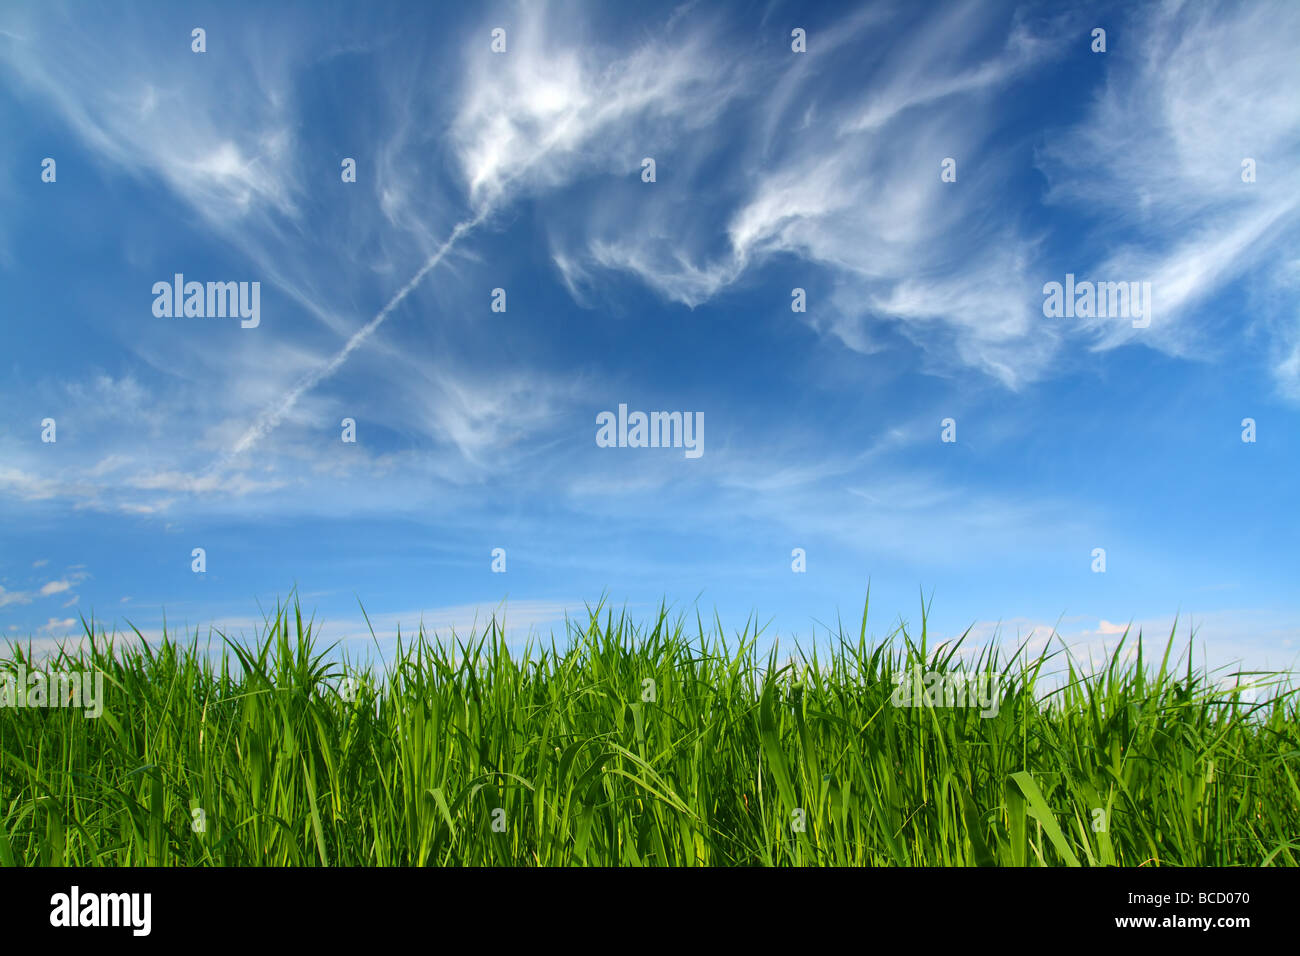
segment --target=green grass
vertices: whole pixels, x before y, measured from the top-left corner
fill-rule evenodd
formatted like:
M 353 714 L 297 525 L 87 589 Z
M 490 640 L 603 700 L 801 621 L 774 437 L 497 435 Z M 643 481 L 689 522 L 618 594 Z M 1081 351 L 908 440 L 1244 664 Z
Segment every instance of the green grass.
M 346 666 L 317 641 L 295 605 L 269 617 L 265 632 L 247 645 L 220 638 L 211 653 L 194 635 L 157 644 L 111 640 L 87 623 L 93 646 L 50 659 L 48 670 L 102 670 L 106 702 L 97 720 L 73 709 L 0 708 L 0 863 L 7 865 L 1124 865 L 1295 865 L 1300 851 L 1300 722 L 1290 686 L 1272 682 L 1252 705 L 1190 666 L 1190 645 L 1174 655 L 1174 634 L 1154 655 L 1128 634 L 1109 665 L 1085 677 L 1063 653 L 959 656 L 953 643 L 934 648 L 904 627 L 875 644 L 861 631 L 839 635 L 828 650 L 761 652 L 754 627 L 727 639 L 719 625 L 659 616 L 641 625 L 599 608 L 557 641 L 509 654 L 495 622 L 477 637 L 443 643 L 422 634 L 403 642 L 385 668 L 347 671 L 362 681 L 352 701 L 338 689 Z M 996 674 L 1001 698 L 997 716 L 982 718 L 976 709 L 894 706 L 895 674 L 917 666 L 934 671 Z M 0 656 L 0 670 L 32 665 L 21 646 Z M 202 809 L 203 833 L 191 824 Z

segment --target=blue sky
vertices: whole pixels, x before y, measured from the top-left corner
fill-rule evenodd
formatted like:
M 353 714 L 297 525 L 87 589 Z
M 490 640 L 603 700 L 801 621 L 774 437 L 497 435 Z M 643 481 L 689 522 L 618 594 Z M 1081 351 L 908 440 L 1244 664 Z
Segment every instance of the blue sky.
M 1297 4 L 767 4 L 429 4 L 5 5 L 0 26 L 0 634 L 48 643 L 79 632 L 79 614 L 156 636 L 163 622 L 246 631 L 294 587 L 332 639 L 368 646 L 358 596 L 384 639 L 397 625 L 465 628 L 503 603 L 513 636 L 549 630 L 600 597 L 648 617 L 661 599 L 739 628 L 754 613 L 775 634 L 806 637 L 838 616 L 856 621 L 870 580 L 873 634 L 916 616 L 924 592 L 936 634 L 1060 636 L 1083 651 L 1112 645 L 1128 621 L 1164 638 L 1176 614 L 1197 625 L 1210 661 L 1291 668 L 1300 649 L 1295 472 L 1300 459 L 1300 66 Z M 153 286 L 179 272 L 191 281 L 258 281 L 261 320 L 155 317 Z M 596 416 L 618 408 L 703 414 L 703 450 L 597 447 Z M 1044 283 L 1151 282 L 1151 320 L 1044 315 Z M 342 442 L 342 419 L 356 420 L 357 442 Z

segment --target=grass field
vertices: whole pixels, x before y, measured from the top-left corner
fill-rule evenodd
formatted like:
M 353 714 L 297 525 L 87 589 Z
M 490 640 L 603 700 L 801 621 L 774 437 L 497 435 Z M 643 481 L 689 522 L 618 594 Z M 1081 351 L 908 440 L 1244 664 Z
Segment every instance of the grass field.
M 93 646 L 44 661 L 45 671 L 103 672 L 103 713 L 94 719 L 78 708 L 0 707 L 0 863 L 8 865 L 1109 865 L 1295 865 L 1300 854 L 1300 721 L 1290 684 L 1267 679 L 1254 702 L 1186 664 L 1193 656 L 1170 635 L 1154 649 L 1128 634 L 1107 667 L 1080 675 L 1064 653 L 960 655 L 956 644 L 928 647 L 925 626 L 869 642 L 865 624 L 806 657 L 788 643 L 763 653 L 753 628 L 725 638 L 719 624 L 659 617 L 639 624 L 600 608 L 545 646 L 509 653 L 495 624 L 476 637 L 443 643 L 422 634 L 404 640 L 384 668 L 345 669 L 295 608 L 276 610 L 262 635 L 246 644 L 188 636 L 153 646 L 94 634 Z M 953 688 L 977 674 L 997 687 L 996 715 L 960 706 L 898 705 L 896 676 L 942 674 Z M 0 671 L 32 670 L 34 663 L 17 645 L 0 653 Z

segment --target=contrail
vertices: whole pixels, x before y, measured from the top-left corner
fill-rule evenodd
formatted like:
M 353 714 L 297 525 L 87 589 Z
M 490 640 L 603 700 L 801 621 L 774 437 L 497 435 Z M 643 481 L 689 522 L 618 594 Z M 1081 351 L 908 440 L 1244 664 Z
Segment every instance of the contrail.
M 461 237 L 482 222 L 486 214 L 486 210 L 472 218 L 458 223 L 444 242 L 414 275 L 365 326 L 358 330 L 330 360 L 309 373 L 290 390 L 276 406 L 263 412 L 254 424 L 249 427 L 230 451 L 207 468 L 205 474 L 219 470 L 254 445 L 279 425 L 301 397 L 335 372 L 357 348 L 361 346 L 403 300 L 444 257 Z
M 233 459 L 247 450 L 280 424 L 302 395 L 331 375 L 343 364 L 351 353 L 363 343 L 397 306 L 442 259 L 460 238 L 487 218 L 495 204 L 490 199 L 476 215 L 457 224 L 441 247 L 432 255 L 415 275 L 399 290 L 373 319 L 352 336 L 340 351 L 329 361 L 303 378 L 275 408 L 264 412 L 239 440 L 232 450 L 207 468 L 203 474 L 210 474 L 223 468 Z M 495 196 L 498 200 L 508 185 L 519 179 L 539 161 L 549 154 L 559 140 L 559 133 L 554 133 L 540 144 L 528 161 L 511 170 L 496 183 Z

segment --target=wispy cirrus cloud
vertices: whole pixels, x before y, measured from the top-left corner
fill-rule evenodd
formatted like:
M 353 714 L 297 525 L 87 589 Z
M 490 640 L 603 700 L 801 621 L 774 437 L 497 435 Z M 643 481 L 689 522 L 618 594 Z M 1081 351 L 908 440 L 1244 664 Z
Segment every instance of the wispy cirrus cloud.
M 1209 355 L 1217 350 L 1226 333 L 1207 307 L 1210 299 L 1249 275 L 1261 327 L 1268 335 L 1274 377 L 1281 393 L 1300 397 L 1294 308 L 1264 296 L 1258 285 L 1293 289 L 1294 250 L 1300 234 L 1300 205 L 1288 171 L 1300 166 L 1300 111 L 1293 91 L 1300 85 L 1300 62 L 1295 55 L 1296 36 L 1300 36 L 1300 10 L 1294 4 L 1269 2 L 1234 5 L 1164 3 L 1141 8 L 1127 32 L 1126 49 L 1109 61 L 1109 72 L 1083 120 L 1042 146 L 1039 164 L 1052 182 L 1045 201 L 1087 209 L 1099 221 L 1092 231 L 1096 248 L 1114 250 L 1090 265 L 1109 278 L 1151 280 L 1156 318 L 1149 329 L 1134 330 L 1127 321 L 1102 319 L 1081 323 L 1099 349 L 1139 341 L 1178 355 Z M 1255 182 L 1243 182 L 1243 162 L 1255 163 Z M 1234 327 L 1226 335 L 1235 340 L 1242 330 Z
M 764 101 L 723 119 L 731 131 L 725 141 L 704 139 L 673 154 L 672 176 L 692 177 L 723 162 L 743 187 L 723 194 L 727 201 L 675 202 L 673 193 L 646 208 L 601 190 L 574 226 L 553 235 L 552 257 L 570 290 L 580 297 L 600 269 L 635 274 L 668 299 L 693 307 L 722 293 L 758 264 L 782 256 L 798 258 L 830 276 L 806 322 L 857 352 L 877 349 L 873 326 L 895 325 L 941 365 L 957 363 L 979 369 L 1012 386 L 1042 374 L 1059 336 L 1042 325 L 1031 267 L 1037 237 L 1023 234 L 1005 205 L 993 199 L 1015 153 L 994 140 L 999 92 L 1062 50 L 1060 24 L 1032 26 L 1013 17 L 1004 45 L 982 53 L 980 48 L 1004 22 L 976 4 L 964 4 L 918 29 L 912 39 L 888 54 L 867 54 L 868 93 L 849 91 L 831 80 L 834 71 L 804 69 L 800 56 L 764 63 L 767 72 L 792 76 L 779 96 L 781 138 L 774 144 L 773 118 Z M 857 18 L 833 34 L 840 42 L 816 56 L 863 58 L 862 35 L 876 20 Z M 940 182 L 941 160 L 960 157 L 959 185 Z M 679 193 L 698 197 L 702 190 L 686 186 Z M 707 236 L 726 237 L 710 251 Z

